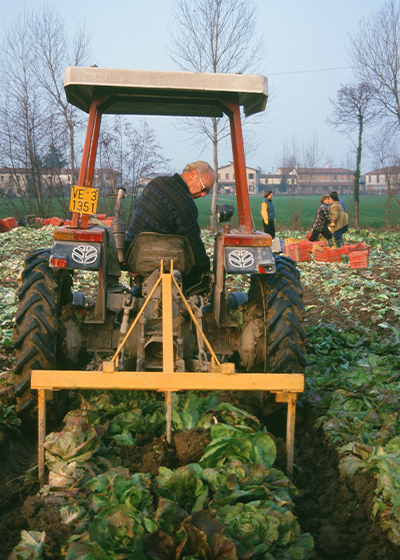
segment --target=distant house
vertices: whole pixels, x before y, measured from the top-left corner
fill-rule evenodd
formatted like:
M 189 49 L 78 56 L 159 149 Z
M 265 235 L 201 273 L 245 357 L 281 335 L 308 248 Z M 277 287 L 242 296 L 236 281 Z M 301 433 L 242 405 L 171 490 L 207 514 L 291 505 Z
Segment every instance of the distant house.
M 218 189 L 221 194 L 235 194 L 236 190 L 235 177 L 233 162 L 228 165 L 218 168 Z M 246 167 L 246 171 L 248 188 L 249 194 L 258 194 L 259 190 L 259 176 L 260 174 L 259 169 L 256 168 Z
M 390 191 L 398 194 L 400 190 L 400 166 L 391 166 L 376 170 L 366 173 L 365 178 L 365 190 L 367 194 L 386 195 Z

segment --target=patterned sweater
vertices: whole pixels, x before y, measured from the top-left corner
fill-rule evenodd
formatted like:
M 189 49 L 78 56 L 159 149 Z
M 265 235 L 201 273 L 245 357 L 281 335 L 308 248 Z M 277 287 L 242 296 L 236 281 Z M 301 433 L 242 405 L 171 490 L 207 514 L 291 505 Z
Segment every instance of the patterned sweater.
M 190 275 L 210 271 L 210 261 L 201 238 L 201 232 L 198 223 L 198 209 L 185 182 L 178 173 L 171 177 L 158 177 L 149 182 L 136 202 L 135 207 L 135 213 L 127 232 L 125 243 L 125 253 L 133 239 L 141 232 L 151 232 L 182 235 L 187 238 L 192 248 L 196 264 Z
M 312 228 L 314 230 L 318 232 L 321 232 L 330 224 L 331 220 L 329 217 L 329 209 L 327 205 L 322 203 L 318 208 Z

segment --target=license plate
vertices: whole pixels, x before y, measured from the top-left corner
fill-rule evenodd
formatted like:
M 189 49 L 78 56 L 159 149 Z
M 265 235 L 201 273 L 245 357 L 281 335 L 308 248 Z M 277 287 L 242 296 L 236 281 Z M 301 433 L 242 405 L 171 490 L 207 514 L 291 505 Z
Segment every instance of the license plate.
M 76 186 L 72 186 L 71 191 L 70 204 L 69 211 L 74 212 L 88 214 L 94 214 L 96 213 L 98 198 L 98 189 Z

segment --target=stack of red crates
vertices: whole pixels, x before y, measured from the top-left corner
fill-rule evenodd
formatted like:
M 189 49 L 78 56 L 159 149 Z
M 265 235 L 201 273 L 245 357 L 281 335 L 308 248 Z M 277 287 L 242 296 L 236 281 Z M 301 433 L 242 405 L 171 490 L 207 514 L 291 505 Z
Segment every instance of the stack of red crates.
M 371 247 L 363 242 L 360 242 L 356 244 L 351 244 L 345 243 L 341 248 L 341 252 L 344 254 L 350 254 L 351 252 L 358 251 L 367 251 L 369 255 Z
M 356 244 L 345 244 L 341 249 L 342 253 L 349 255 L 349 259 L 351 268 L 364 268 L 368 266 L 368 260 L 371 247 L 364 243 L 360 242 Z

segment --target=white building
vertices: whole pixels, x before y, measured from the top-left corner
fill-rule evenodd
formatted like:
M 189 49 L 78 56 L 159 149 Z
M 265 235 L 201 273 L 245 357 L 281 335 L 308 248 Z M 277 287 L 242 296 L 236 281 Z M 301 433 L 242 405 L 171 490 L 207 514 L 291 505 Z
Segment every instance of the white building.
M 396 166 L 391 166 L 365 173 L 365 190 L 367 194 L 382 194 L 387 195 L 389 191 L 398 194 L 400 190 L 400 167 Z
M 228 164 L 230 165 L 223 166 L 218 169 L 218 189 L 221 194 L 235 194 L 236 190 L 235 181 L 235 176 L 233 163 Z M 247 177 L 248 189 L 249 194 L 258 194 L 259 190 L 259 176 L 260 174 L 259 169 L 248 167 L 246 167 L 246 173 Z

